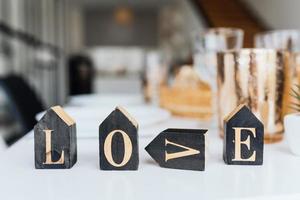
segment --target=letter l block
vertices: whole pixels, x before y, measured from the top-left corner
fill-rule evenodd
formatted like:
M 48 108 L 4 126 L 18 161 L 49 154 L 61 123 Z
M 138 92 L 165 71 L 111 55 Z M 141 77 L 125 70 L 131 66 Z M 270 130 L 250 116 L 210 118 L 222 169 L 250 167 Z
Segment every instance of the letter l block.
M 77 147 L 76 128 L 76 124 L 74 120 L 59 106 L 54 106 L 49 109 L 41 119 L 34 127 L 34 135 L 35 167 L 37 169 L 67 169 L 72 167 L 76 163 L 77 159 Z

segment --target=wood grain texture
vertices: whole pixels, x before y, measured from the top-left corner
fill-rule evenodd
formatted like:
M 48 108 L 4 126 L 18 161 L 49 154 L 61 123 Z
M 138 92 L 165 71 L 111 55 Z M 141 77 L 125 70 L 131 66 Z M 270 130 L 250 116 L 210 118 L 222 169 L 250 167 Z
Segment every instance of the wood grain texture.
M 38 123 L 34 126 L 34 141 L 35 161 L 35 165 L 36 169 L 65 169 L 70 168 L 76 163 L 77 159 L 77 148 L 76 127 L 76 123 L 72 123 L 69 126 L 56 111 L 55 113 L 55 109 L 50 108 Z M 46 154 L 51 155 L 51 160 L 54 162 L 59 160 L 63 156 L 65 161 L 61 164 L 46 164 Z M 51 130 L 51 141 L 46 139 L 46 134 L 47 130 Z M 47 142 L 50 148 L 51 148 L 51 152 L 46 152 Z
M 100 160 L 100 169 L 105 170 L 137 170 L 139 163 L 138 140 L 138 125 L 132 116 L 129 116 L 129 113 L 123 108 L 118 107 L 99 125 L 99 138 Z
M 204 171 L 205 167 L 205 134 L 208 130 L 194 129 L 167 129 L 160 133 L 145 149 L 149 154 L 161 167 L 177 169 L 194 170 Z
M 264 127 L 260 120 L 256 117 L 246 105 L 242 105 L 237 107 L 229 116 L 225 118 L 224 123 L 224 135 L 223 158 L 225 163 L 233 165 L 262 165 L 263 163 L 264 132 Z

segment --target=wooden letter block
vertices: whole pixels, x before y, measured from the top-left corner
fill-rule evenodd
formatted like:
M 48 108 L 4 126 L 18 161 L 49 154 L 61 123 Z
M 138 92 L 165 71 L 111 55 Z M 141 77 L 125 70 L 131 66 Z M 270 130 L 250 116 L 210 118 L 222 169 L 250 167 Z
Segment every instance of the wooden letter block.
M 139 162 L 138 143 L 138 125 L 134 118 L 130 116 L 128 112 L 124 108 L 118 107 L 100 124 L 99 129 L 99 136 L 100 158 L 100 169 L 105 170 L 137 170 Z
M 242 104 L 229 114 L 224 120 L 224 139 L 223 158 L 225 163 L 233 165 L 263 165 L 263 157 L 264 135 L 264 126 L 260 121 L 251 111 L 247 106 Z
M 65 113 L 63 109 L 59 106 L 55 106 L 50 108 L 38 123 L 35 125 L 34 130 L 35 156 L 35 165 L 36 169 L 65 169 L 70 168 L 76 163 L 77 159 L 77 150 L 76 125 L 73 119 Z
M 178 169 L 195 170 L 204 171 L 205 167 L 205 134 L 208 130 L 194 129 L 167 129 L 159 134 L 145 149 L 150 155 L 161 167 Z

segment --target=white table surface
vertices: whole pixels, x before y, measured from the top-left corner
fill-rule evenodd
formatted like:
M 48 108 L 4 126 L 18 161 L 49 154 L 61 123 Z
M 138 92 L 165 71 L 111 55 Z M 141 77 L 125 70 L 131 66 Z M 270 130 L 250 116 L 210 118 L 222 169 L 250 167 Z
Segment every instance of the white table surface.
M 70 169 L 35 170 L 34 165 L 33 139 L 30 134 L 19 141 L 0 156 L 0 199 L 20 199 L 37 200 L 68 199 L 72 200 L 95 199 L 105 200 L 116 199 L 129 200 L 192 199 L 285 199 L 300 199 L 300 158 L 291 154 L 285 141 L 270 145 L 265 145 L 263 166 L 227 166 L 222 159 L 222 141 L 218 136 L 216 128 L 210 128 L 209 124 L 196 121 L 176 118 L 173 118 L 153 126 L 153 135 L 141 137 L 139 141 L 140 155 L 140 163 L 138 171 L 101 171 L 99 167 L 98 138 L 78 138 L 78 162 Z M 159 132 L 170 127 L 201 128 L 209 128 L 208 135 L 208 148 L 205 171 L 194 171 L 160 168 L 143 149 Z M 145 131 L 141 128 L 140 135 Z

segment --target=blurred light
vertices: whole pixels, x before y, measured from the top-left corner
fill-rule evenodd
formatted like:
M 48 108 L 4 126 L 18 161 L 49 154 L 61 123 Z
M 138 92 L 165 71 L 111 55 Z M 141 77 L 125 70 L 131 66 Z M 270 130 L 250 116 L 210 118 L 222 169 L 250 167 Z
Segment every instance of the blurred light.
M 114 14 L 114 18 L 117 24 L 119 24 L 125 26 L 131 25 L 133 21 L 134 17 L 134 15 L 132 9 L 128 7 L 122 6 L 123 7 L 119 7 L 115 10 Z

